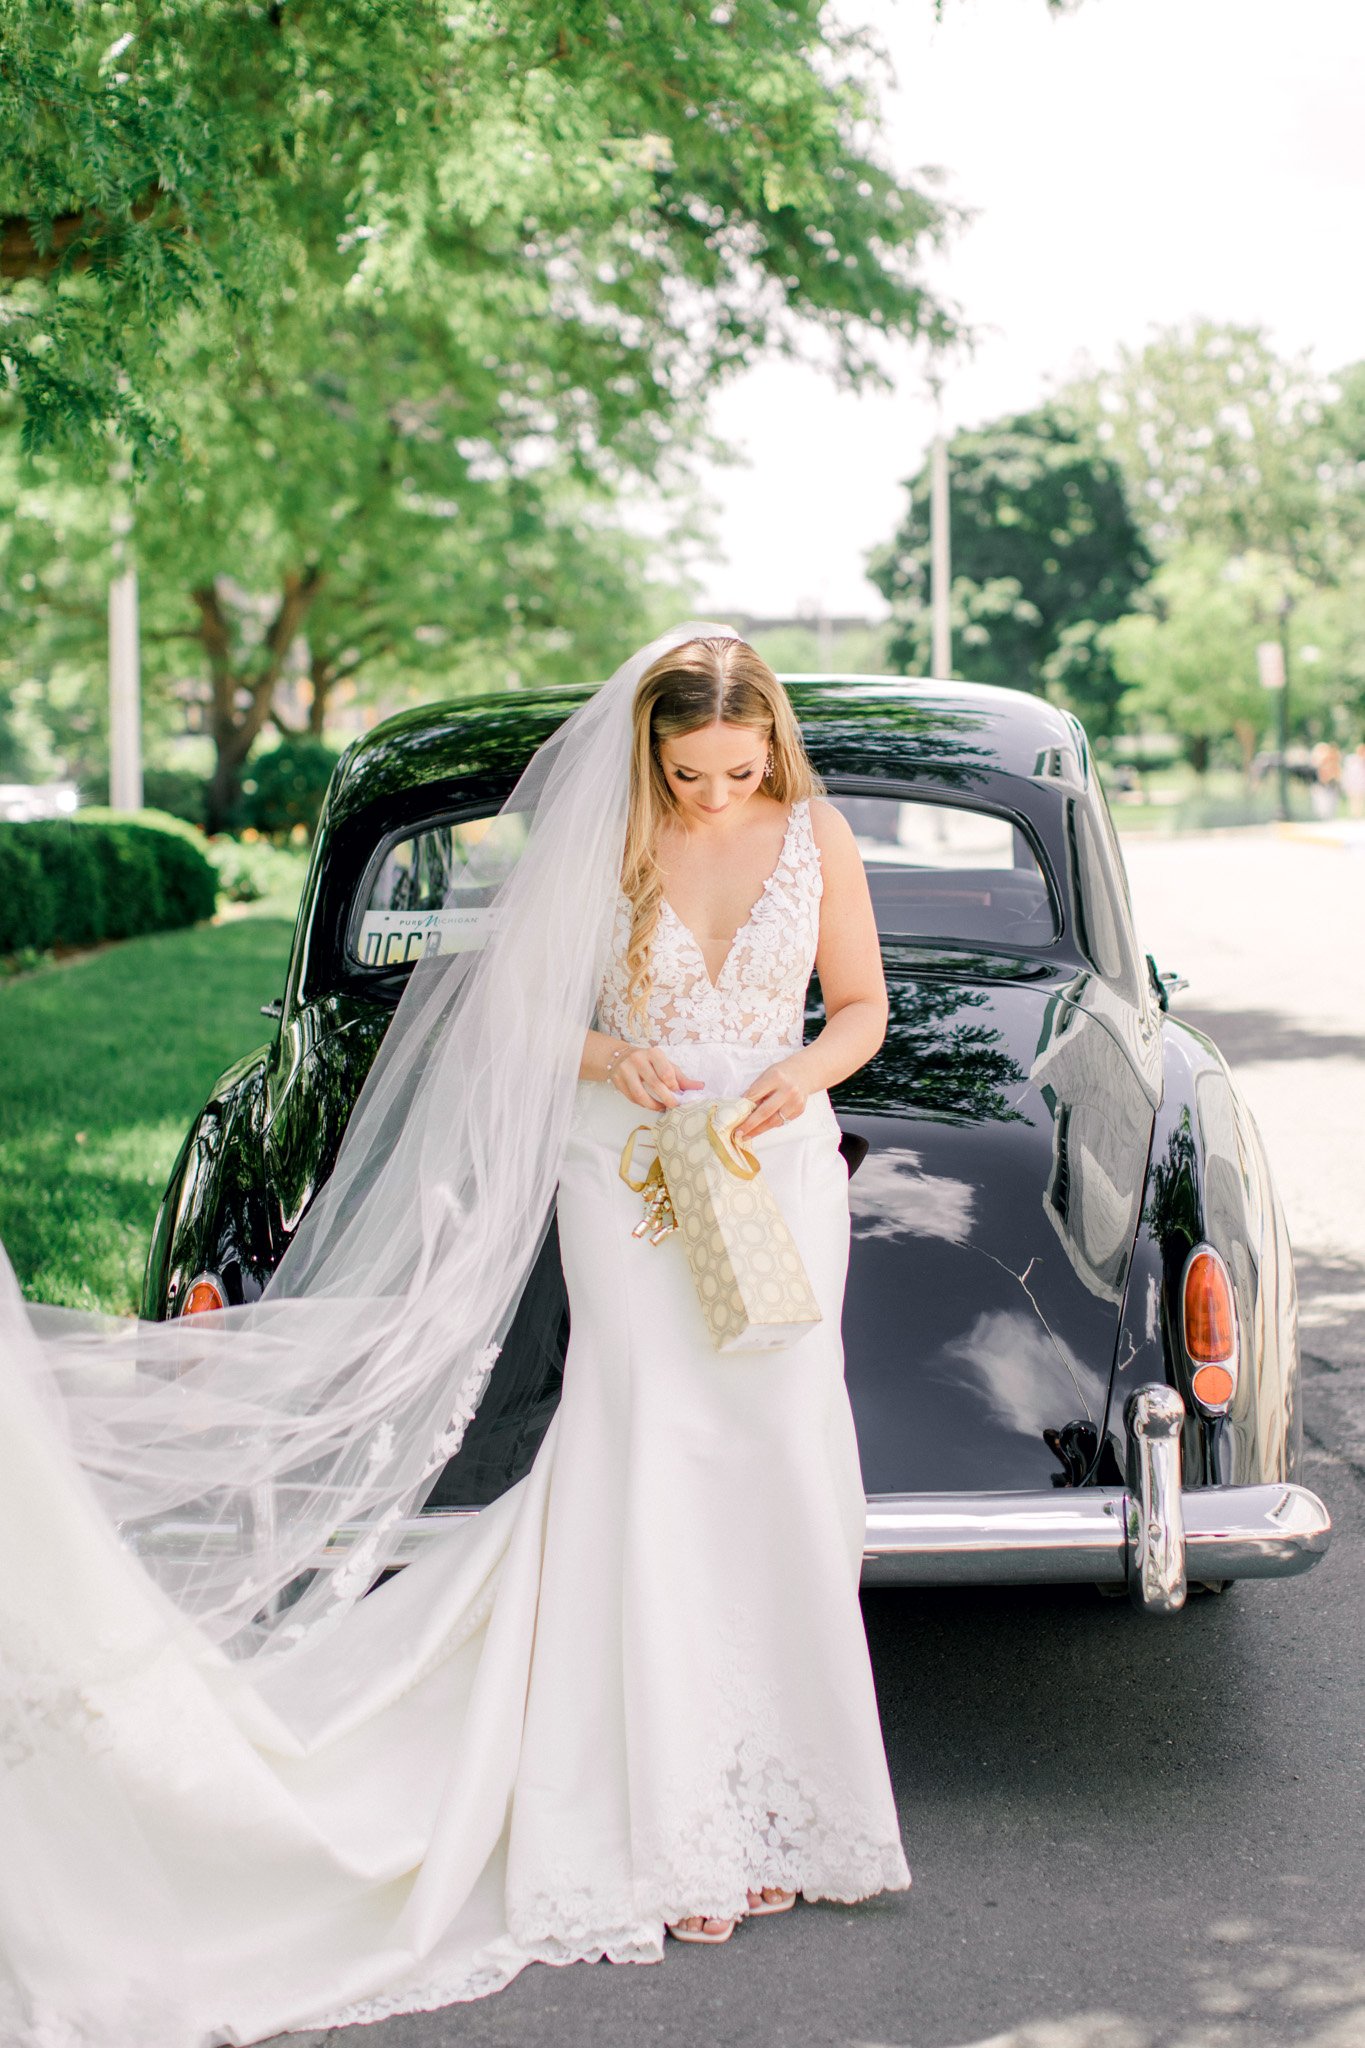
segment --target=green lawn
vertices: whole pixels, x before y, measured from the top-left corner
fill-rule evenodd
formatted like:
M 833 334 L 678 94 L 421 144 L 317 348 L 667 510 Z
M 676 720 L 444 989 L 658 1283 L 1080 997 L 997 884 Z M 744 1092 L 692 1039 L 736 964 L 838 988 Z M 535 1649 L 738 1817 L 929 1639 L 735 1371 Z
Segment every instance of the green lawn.
M 134 940 L 0 984 L 0 1236 L 30 1299 L 135 1312 L 154 1214 L 178 1146 L 219 1071 L 271 1034 L 258 1008 L 282 988 L 294 919 L 276 902 L 231 922 Z

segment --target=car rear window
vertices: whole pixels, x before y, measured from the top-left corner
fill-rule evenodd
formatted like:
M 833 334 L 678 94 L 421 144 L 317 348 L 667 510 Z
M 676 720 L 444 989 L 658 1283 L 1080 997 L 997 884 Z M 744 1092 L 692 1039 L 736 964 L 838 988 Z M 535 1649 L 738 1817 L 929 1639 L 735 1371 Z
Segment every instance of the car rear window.
M 848 818 L 863 857 L 879 931 L 885 937 L 1033 948 L 1053 942 L 1059 931 L 1054 899 L 1031 841 L 1019 825 L 999 812 L 927 800 L 830 792 L 829 800 Z
M 492 913 L 482 902 L 512 866 L 525 843 L 526 821 L 523 814 L 510 812 L 481 817 L 434 822 L 386 844 L 366 875 L 351 924 L 350 953 L 362 966 L 380 969 L 402 967 L 424 953 L 450 953 L 482 947 Z M 479 850 L 477 876 L 470 875 L 469 862 L 476 846 Z M 458 902 L 446 902 L 452 891 L 458 891 Z
M 830 800 L 847 816 L 862 852 L 879 931 L 884 937 L 1031 947 L 1050 943 L 1058 934 L 1053 898 L 1029 838 L 1007 817 L 996 812 L 916 799 L 831 793 Z M 525 819 L 514 812 L 433 822 L 385 844 L 364 879 L 351 924 L 349 952 L 358 965 L 382 971 L 405 967 L 422 954 L 476 949 L 484 943 L 491 914 L 481 901 L 515 861 L 525 842 Z M 468 873 L 473 848 L 480 848 L 477 885 Z

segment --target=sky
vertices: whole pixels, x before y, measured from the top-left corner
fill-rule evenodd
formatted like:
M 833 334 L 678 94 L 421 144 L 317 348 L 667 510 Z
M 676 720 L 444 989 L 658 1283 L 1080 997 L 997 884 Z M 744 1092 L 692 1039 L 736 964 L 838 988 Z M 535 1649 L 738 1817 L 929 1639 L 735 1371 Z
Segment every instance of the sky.
M 885 149 L 900 172 L 941 165 L 949 195 L 976 213 L 930 273 L 980 336 L 973 359 L 947 367 L 943 409 L 949 430 L 1034 405 L 1074 370 L 1143 343 L 1155 328 L 1197 316 L 1264 325 L 1285 351 L 1310 350 L 1324 372 L 1365 355 L 1365 117 L 1365 7 L 1360 0 L 1082 0 L 1074 12 L 1052 17 L 1041 0 L 947 0 L 938 26 L 929 0 L 841 0 L 840 19 L 872 25 L 892 56 L 895 84 L 884 93 Z M 893 533 L 904 505 L 902 481 L 918 467 L 934 427 L 924 355 L 903 344 L 888 354 L 892 393 L 844 393 L 813 368 L 766 361 L 724 389 L 712 406 L 712 429 L 743 457 L 743 465 L 702 468 L 719 559 L 694 564 L 707 616 L 882 615 L 886 607 L 863 575 L 866 553 Z

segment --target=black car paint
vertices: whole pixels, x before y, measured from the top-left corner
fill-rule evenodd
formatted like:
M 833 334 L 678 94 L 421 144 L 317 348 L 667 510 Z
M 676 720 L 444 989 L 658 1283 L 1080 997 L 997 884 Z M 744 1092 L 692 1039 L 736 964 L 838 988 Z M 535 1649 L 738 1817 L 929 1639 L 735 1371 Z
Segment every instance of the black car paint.
M 1258 1136 L 1215 1048 L 1165 1011 L 1133 936 L 1122 864 L 1078 727 L 1026 694 L 878 681 L 788 682 L 810 755 L 833 793 L 911 794 L 1005 811 L 1031 836 L 1055 882 L 1058 937 L 1016 953 L 889 940 L 884 949 L 892 1015 L 877 1058 L 830 1092 L 845 1135 L 853 1229 L 843 1328 L 847 1373 L 868 1492 L 1009 1490 L 1113 1480 L 1123 1466 L 1123 1397 L 1141 1380 L 1166 1379 L 1190 1392 L 1179 1327 L 1179 1285 L 1190 1246 L 1207 1239 L 1228 1259 L 1249 1351 L 1238 1396 L 1224 1421 L 1187 1423 L 1187 1484 L 1292 1476 L 1299 1437 L 1292 1261 Z M 402 983 L 359 967 L 346 946 L 357 886 L 383 839 L 443 815 L 483 815 L 505 800 L 528 757 L 584 694 L 570 691 L 407 712 L 354 745 L 334 776 L 304 894 L 274 1042 L 229 1069 L 185 1143 L 156 1223 L 143 1312 L 171 1314 L 197 1271 L 218 1273 L 233 1300 L 258 1294 L 327 1172 Z M 477 1505 L 498 1495 L 530 1462 L 556 1401 L 569 1319 L 552 1217 L 475 1423 L 429 1505 Z M 817 979 L 808 1002 L 807 1037 L 823 1019 Z

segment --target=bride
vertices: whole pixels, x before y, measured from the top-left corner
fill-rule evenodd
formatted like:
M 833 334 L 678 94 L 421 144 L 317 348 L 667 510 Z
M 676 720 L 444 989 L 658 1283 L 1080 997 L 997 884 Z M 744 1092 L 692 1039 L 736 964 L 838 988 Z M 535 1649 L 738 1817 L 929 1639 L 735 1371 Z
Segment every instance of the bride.
M 30 2048 L 205 2048 L 426 2009 L 495 1992 L 530 1961 L 658 1961 L 665 1936 L 711 1941 L 802 1898 L 852 1901 L 908 1883 L 857 1598 L 865 1506 L 839 1335 L 849 1241 L 847 1179 L 828 1090 L 877 1051 L 888 1014 L 875 926 L 858 848 L 809 765 L 786 694 L 756 653 L 726 628 L 689 623 L 639 651 L 540 747 L 447 898 L 478 922 L 481 946 L 419 961 L 353 1114 L 335 1167 L 259 1303 L 163 1326 L 27 1306 L 0 1258 L 0 2040 Z M 753 1104 L 742 1123 L 808 1270 L 823 1318 L 784 1349 L 721 1355 L 711 1344 L 680 1241 L 633 1235 L 643 1209 L 618 1170 L 630 1130 L 678 1101 L 740 1095 Z M 561 1401 L 529 1473 L 487 1508 L 438 1536 L 406 1570 L 374 1583 L 471 1417 L 554 1214 L 572 1323 Z M 803 1045 L 804 994 L 817 967 L 828 1021 Z

